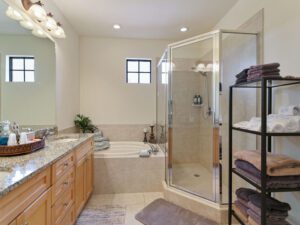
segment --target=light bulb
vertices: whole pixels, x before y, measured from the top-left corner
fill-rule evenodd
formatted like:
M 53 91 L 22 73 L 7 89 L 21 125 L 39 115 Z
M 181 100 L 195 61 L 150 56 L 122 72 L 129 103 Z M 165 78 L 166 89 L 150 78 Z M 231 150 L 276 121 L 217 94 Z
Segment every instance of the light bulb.
M 122 28 L 121 27 L 119 24 L 115 24 L 114 26 L 113 24 L 113 28 L 117 30 Z
M 14 9 L 13 9 L 10 5 L 6 11 L 6 14 L 9 18 L 19 21 L 23 19 L 22 15 L 18 11 Z
M 40 29 L 36 29 L 32 31 L 32 34 L 38 37 L 43 38 L 47 37 L 46 33 L 42 30 Z
M 188 28 L 187 27 L 183 27 L 179 30 L 182 32 L 187 32 L 188 30 Z
M 31 16 L 35 19 L 41 21 L 45 21 L 47 18 L 47 14 L 44 8 L 40 5 L 36 3 L 35 3 L 31 5 L 28 11 Z
M 56 30 L 58 28 L 57 23 L 54 19 L 51 14 L 48 14 L 47 18 L 46 19 L 43 23 L 43 25 L 46 29 L 51 30 L 49 31 Z
M 34 28 L 34 25 L 31 21 L 25 20 L 21 21 L 20 20 L 20 25 L 25 28 L 31 30 Z
M 64 38 L 66 37 L 65 33 L 63 29 L 59 24 L 57 27 L 57 29 L 51 31 L 51 35 L 57 38 Z

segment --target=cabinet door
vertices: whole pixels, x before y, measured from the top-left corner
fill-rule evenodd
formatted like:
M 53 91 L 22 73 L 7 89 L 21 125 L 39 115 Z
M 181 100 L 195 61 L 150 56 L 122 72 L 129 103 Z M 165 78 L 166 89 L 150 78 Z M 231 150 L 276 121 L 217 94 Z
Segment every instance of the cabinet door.
M 15 221 L 13 221 L 8 225 L 17 225 L 17 220 L 13 220 Z
M 86 201 L 89 198 L 93 190 L 93 171 L 94 173 L 93 164 L 93 154 L 91 153 L 87 156 L 86 163 L 86 194 Z
M 86 192 L 85 183 L 86 165 L 86 159 L 85 157 L 81 159 L 81 160 L 77 162 L 75 174 L 75 203 L 76 215 L 78 216 L 84 206 L 86 199 Z
M 50 189 L 43 194 L 27 208 L 25 210 L 17 219 L 17 225 L 51 225 L 51 189 Z

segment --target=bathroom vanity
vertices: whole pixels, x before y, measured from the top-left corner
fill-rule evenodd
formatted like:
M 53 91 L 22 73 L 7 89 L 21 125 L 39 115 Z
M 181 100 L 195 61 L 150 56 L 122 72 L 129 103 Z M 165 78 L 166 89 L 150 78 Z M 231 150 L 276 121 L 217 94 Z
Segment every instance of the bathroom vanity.
M 0 225 L 69 225 L 74 224 L 77 218 L 91 194 L 93 190 L 93 142 L 92 135 L 88 134 L 80 135 L 77 134 L 62 138 L 58 138 L 48 142 L 45 148 L 32 154 L 15 157 L 0 157 Z

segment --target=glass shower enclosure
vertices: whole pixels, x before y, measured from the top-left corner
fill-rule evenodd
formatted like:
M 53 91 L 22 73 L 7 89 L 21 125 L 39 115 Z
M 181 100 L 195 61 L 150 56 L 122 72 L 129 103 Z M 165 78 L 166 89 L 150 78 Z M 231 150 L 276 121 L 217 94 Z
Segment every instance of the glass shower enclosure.
M 258 59 L 257 33 L 217 30 L 169 45 L 162 57 L 157 67 L 157 141 L 161 148 L 165 150 L 166 156 L 166 182 L 170 186 L 214 202 L 225 203 L 227 199 L 227 144 L 228 123 L 227 119 L 228 99 L 227 87 L 235 82 L 235 75 L 244 68 L 257 63 Z M 255 111 L 256 107 L 245 110 Z M 241 107 L 248 107 L 242 103 Z

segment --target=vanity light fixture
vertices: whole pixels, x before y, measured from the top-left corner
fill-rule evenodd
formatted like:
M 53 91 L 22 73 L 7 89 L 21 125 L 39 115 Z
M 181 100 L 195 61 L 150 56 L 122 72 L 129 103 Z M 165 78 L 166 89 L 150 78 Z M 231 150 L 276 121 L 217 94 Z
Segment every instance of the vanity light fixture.
M 187 32 L 188 30 L 188 28 L 187 27 L 183 27 L 179 30 L 182 32 Z
M 46 38 L 47 36 L 45 32 L 43 30 L 39 29 L 34 29 L 32 32 L 32 34 L 38 37 L 42 38 Z
M 113 25 L 113 27 L 116 31 L 117 30 L 121 29 L 121 26 L 118 24 L 114 24 L 116 25 Z
M 19 21 L 23 19 L 22 15 L 21 15 L 17 10 L 13 9 L 10 5 L 6 11 L 6 15 L 10 18 L 14 20 L 15 20 Z
M 52 36 L 56 37 L 57 38 L 65 38 L 66 36 L 64 31 L 63 28 L 62 28 L 60 23 L 58 21 L 57 25 L 57 29 L 56 29 L 52 31 L 51 32 Z
M 56 30 L 58 28 L 57 23 L 54 19 L 52 13 L 48 13 L 47 16 L 46 20 L 43 23 L 44 27 L 51 31 L 54 30 Z
M 27 20 L 22 20 L 21 22 L 20 20 L 20 25 L 25 28 L 31 30 L 35 29 L 34 28 L 34 25 L 31 21 Z
M 21 26 L 27 29 L 32 30 L 32 32 L 35 36 L 43 38 L 48 37 L 53 40 L 53 37 L 58 38 L 65 38 L 66 36 L 64 31 L 60 23 L 56 22 L 51 13 L 47 13 L 42 4 L 41 1 L 31 0 L 19 0 L 20 4 L 15 3 L 13 2 L 9 3 L 9 6 L 5 14 L 12 19 L 19 21 Z

